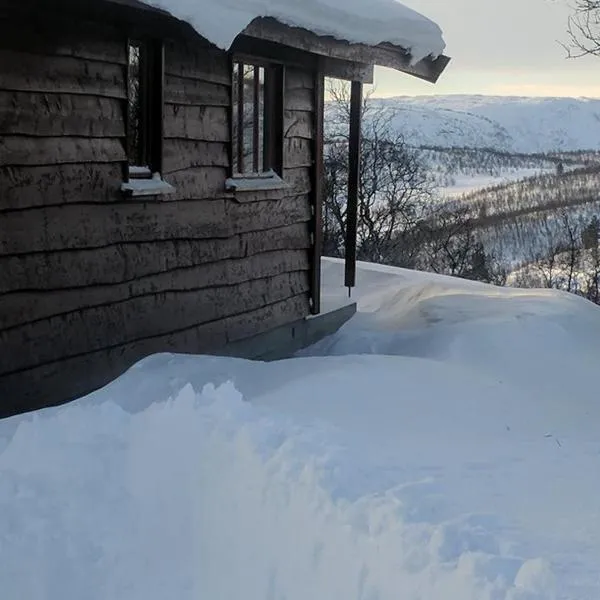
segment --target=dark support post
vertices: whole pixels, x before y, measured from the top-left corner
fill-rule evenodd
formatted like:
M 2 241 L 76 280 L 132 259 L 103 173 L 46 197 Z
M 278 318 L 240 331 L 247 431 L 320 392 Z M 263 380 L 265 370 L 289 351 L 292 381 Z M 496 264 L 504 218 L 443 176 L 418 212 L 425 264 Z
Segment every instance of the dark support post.
M 314 125 L 315 129 L 313 150 L 312 205 L 313 214 L 311 224 L 311 232 L 313 236 L 311 289 L 312 303 L 311 310 L 312 314 L 319 314 L 321 309 L 320 305 L 321 297 L 321 258 L 323 242 L 323 225 L 322 212 L 323 208 L 324 174 L 323 148 L 324 140 L 324 75 L 319 62 L 319 67 L 315 73 L 314 89 L 315 121 Z
M 238 65 L 237 94 L 237 173 L 245 173 L 244 156 L 244 102 L 245 82 L 244 65 L 241 61 Z
M 356 283 L 356 256 L 357 234 L 358 204 L 358 197 L 360 170 L 362 90 L 362 83 L 358 81 L 353 81 L 351 87 L 349 142 L 349 149 L 348 193 L 346 216 L 345 263 L 345 284 L 351 296 L 351 289 Z
M 151 156 L 149 161 L 152 171 L 163 173 L 164 148 L 164 92 L 165 70 L 165 49 L 162 40 L 154 41 L 154 50 L 152 54 L 152 59 L 150 80 L 153 85 L 150 111 L 152 122 L 148 124 L 151 132 L 150 146 Z

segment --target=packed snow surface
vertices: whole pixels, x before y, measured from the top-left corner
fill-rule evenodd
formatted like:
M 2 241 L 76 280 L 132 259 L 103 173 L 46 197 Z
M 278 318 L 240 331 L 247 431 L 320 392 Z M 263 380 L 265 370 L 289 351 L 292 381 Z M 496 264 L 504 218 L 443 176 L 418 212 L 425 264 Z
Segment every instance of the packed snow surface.
M 336 334 L 288 361 L 262 363 L 226 358 L 160 354 L 145 359 L 103 389 L 70 405 L 0 421 L 0 584 L 2 598 L 37 600 L 163 600 L 167 598 L 237 600 L 597 600 L 600 596 L 600 458 L 598 378 L 600 355 L 600 309 L 579 298 L 554 291 L 512 290 L 361 263 L 358 274 L 358 314 Z M 340 261 L 324 260 L 324 302 L 333 303 L 344 293 Z
M 163 9 L 180 19 L 187 22 L 201 35 L 221 48 L 228 49 L 234 40 L 256 17 L 271 17 L 287 25 L 305 28 L 319 35 L 331 36 L 340 40 L 371 45 L 387 42 L 397 45 L 411 52 L 412 58 L 416 62 L 429 55 L 438 56 L 443 52 L 445 45 L 440 26 L 396 0 L 218 0 L 147 0 L 147 4 Z

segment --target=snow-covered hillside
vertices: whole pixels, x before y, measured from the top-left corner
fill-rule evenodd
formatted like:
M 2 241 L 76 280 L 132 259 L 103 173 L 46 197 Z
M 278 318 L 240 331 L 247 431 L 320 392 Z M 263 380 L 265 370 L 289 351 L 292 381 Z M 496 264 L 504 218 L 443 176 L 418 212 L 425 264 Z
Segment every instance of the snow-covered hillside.
M 358 274 L 359 313 L 340 332 L 292 360 L 269 363 L 210 357 L 159 355 L 143 360 L 107 387 L 70 405 L 0 422 L 0 577 L 2 598 L 36 600 L 163 600 L 167 598 L 237 600 L 369 600 L 596 600 L 600 595 L 600 511 L 600 444 L 597 433 L 600 416 L 597 375 L 600 358 L 600 309 L 577 297 L 550 291 L 512 290 L 361 263 Z M 324 260 L 326 302 L 343 295 L 341 262 Z
M 401 97 L 376 100 L 384 105 L 392 107 L 397 113 L 394 122 L 395 127 L 404 133 L 410 145 L 450 147 L 491 148 L 503 151 L 527 153 L 600 149 L 600 99 L 542 98 L 451 95 L 445 96 Z

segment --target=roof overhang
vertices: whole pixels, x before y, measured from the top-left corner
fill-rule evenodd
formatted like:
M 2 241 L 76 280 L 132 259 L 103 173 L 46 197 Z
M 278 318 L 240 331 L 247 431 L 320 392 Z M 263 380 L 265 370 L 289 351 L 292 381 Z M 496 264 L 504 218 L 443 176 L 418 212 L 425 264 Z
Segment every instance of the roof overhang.
M 328 36 L 321 36 L 302 28 L 287 26 L 272 18 L 260 18 L 255 20 L 241 33 L 246 36 L 287 46 L 331 59 L 371 68 L 375 65 L 391 68 L 426 81 L 432 83 L 436 82 L 450 61 L 449 57 L 442 55 L 436 58 L 428 57 L 414 64 L 410 53 L 400 47 L 384 43 L 373 46 L 363 44 L 351 43 Z
M 281 55 L 281 48 L 287 48 L 289 56 L 294 55 L 303 63 L 309 53 L 318 60 L 321 70 L 328 76 L 371 83 L 373 79 L 373 69 L 375 65 L 387 67 L 432 83 L 436 82 L 450 61 L 447 56 L 429 57 L 414 63 L 409 52 L 399 46 L 383 43 L 373 46 L 357 43 L 352 43 L 329 36 L 318 35 L 306 29 L 286 25 L 271 17 L 261 17 L 253 20 L 235 39 L 229 50 L 252 55 L 259 53 L 274 59 Z M 53 0 L 56 5 L 96 14 L 97 18 L 107 17 L 139 24 L 139 17 L 143 15 L 143 21 L 154 33 L 172 37 L 183 35 L 194 35 L 208 42 L 187 23 L 173 16 L 168 12 L 139 0 L 89 0 L 83 3 L 79 0 Z M 113 7 L 109 13 L 101 12 L 108 6 Z

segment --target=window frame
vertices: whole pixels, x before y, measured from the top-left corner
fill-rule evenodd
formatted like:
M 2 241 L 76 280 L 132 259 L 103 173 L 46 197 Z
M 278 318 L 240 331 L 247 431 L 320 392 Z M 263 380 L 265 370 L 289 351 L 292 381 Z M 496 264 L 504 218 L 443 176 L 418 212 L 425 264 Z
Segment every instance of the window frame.
M 227 189 L 238 191 L 249 190 L 278 189 L 287 187 L 282 178 L 283 173 L 284 105 L 285 68 L 283 64 L 251 56 L 235 54 L 230 61 L 231 87 L 230 118 L 230 162 L 229 177 L 226 183 Z M 239 135 L 244 126 L 244 103 L 246 92 L 243 76 L 244 69 L 249 66 L 254 68 L 252 106 L 253 104 L 252 125 L 252 134 L 253 144 L 250 170 L 239 169 L 240 163 L 244 163 L 244 136 Z M 257 127 L 260 121 L 260 107 L 256 100 L 259 93 L 260 79 L 259 68 L 264 69 L 263 114 L 263 128 L 262 161 L 259 161 L 260 151 L 257 143 L 260 139 L 260 131 Z
M 126 78 L 125 147 L 127 158 L 124 170 L 124 181 L 122 191 L 132 196 L 171 193 L 174 189 L 162 179 L 163 169 L 165 64 L 164 40 L 142 35 L 128 37 L 126 46 L 127 56 Z M 132 66 L 130 56 L 131 49 L 134 45 L 139 47 L 139 90 L 140 114 L 138 126 L 139 141 L 135 150 L 137 156 L 132 160 L 133 149 L 130 144 L 131 129 L 132 125 L 130 116 Z

